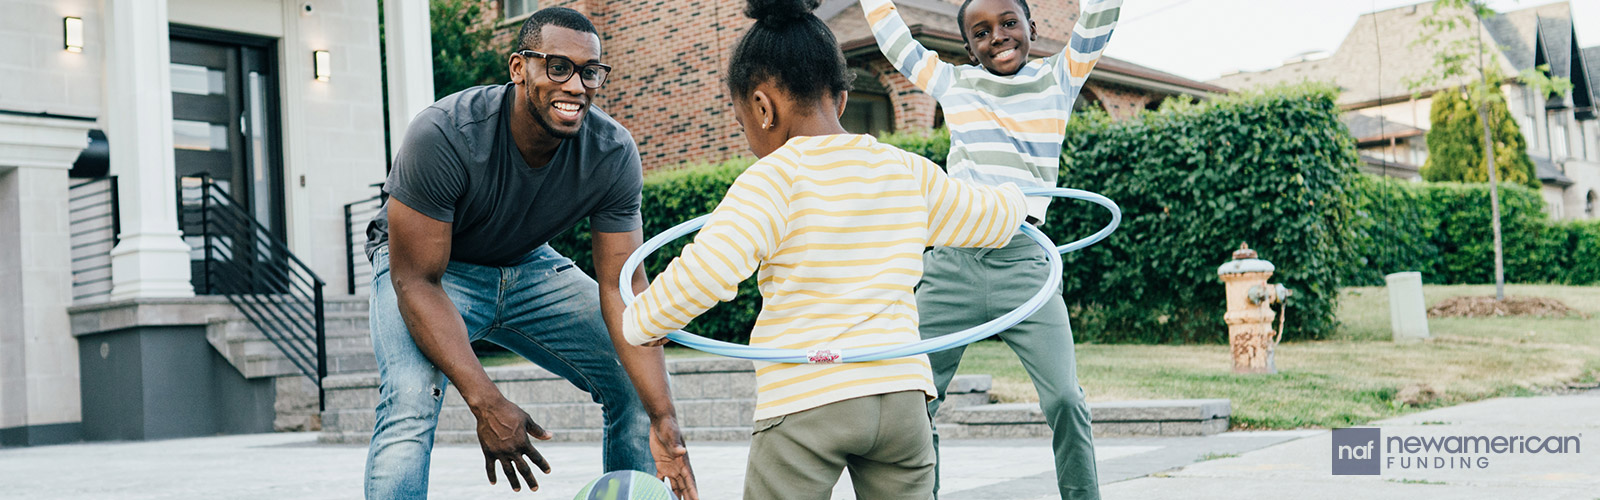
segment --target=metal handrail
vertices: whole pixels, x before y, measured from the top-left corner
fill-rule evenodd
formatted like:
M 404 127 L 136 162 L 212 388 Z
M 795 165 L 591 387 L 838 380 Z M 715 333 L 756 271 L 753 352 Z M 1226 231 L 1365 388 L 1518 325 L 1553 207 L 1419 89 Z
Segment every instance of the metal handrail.
M 199 216 L 200 240 L 198 248 L 204 255 L 201 273 L 204 279 L 203 293 L 222 295 L 287 358 L 294 368 L 318 386 L 319 409 L 326 409 L 323 382 L 328 373 L 326 334 L 325 282 L 266 227 L 247 212 L 209 177 L 201 177 L 200 187 L 180 189 L 179 202 L 185 216 Z M 199 199 L 185 198 L 184 191 L 199 189 Z
M 69 236 L 72 240 L 70 252 L 70 259 L 72 272 L 73 302 L 79 303 L 95 300 L 109 299 L 112 287 L 110 250 L 120 243 L 120 208 L 117 177 L 111 176 L 84 180 L 70 185 L 68 189 L 68 200 Z M 79 239 L 96 235 L 100 236 L 85 242 Z
M 382 201 L 385 197 L 380 188 L 380 193 L 371 197 L 350 203 L 344 205 L 345 229 L 347 292 L 354 296 L 359 288 L 357 278 L 357 267 L 366 260 L 364 249 L 356 249 L 355 236 L 358 232 L 357 219 L 357 207 L 362 205 L 373 204 L 372 208 L 361 208 L 362 215 L 368 215 L 382 209 Z M 359 233 L 363 235 L 363 243 L 365 242 L 364 229 Z M 370 263 L 366 264 L 370 274 Z M 358 254 L 358 250 L 362 251 Z

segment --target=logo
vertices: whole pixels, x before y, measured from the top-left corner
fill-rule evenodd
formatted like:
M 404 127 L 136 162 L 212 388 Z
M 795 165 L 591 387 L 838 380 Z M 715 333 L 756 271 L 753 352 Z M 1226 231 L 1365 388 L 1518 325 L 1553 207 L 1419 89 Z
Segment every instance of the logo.
M 822 350 L 812 350 L 807 352 L 808 363 L 819 364 L 838 363 L 841 358 L 840 352 L 835 350 L 824 349 Z
M 1332 430 L 1332 475 L 1379 475 L 1381 471 L 1382 445 L 1381 428 L 1342 428 Z

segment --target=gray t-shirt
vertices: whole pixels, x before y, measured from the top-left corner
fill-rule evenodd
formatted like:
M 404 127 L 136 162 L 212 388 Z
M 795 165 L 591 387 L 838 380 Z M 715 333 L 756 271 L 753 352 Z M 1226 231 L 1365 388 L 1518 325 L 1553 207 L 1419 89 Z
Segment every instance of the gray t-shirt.
M 418 114 L 411 123 L 383 189 L 385 193 L 430 218 L 454 224 L 450 260 L 481 265 L 508 266 L 588 216 L 595 232 L 626 232 L 641 228 L 642 167 L 636 146 L 629 132 L 595 106 L 588 107 L 578 137 L 563 140 L 548 165 L 528 167 L 512 138 L 509 122 L 514 85 L 474 87 L 448 96 Z M 368 259 L 388 241 L 388 223 L 385 206 L 368 225 Z

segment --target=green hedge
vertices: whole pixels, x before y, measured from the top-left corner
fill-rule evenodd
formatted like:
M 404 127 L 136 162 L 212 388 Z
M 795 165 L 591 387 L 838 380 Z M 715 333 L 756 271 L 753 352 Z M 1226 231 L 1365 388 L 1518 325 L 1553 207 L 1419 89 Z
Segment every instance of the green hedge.
M 1348 285 L 1383 285 L 1385 274 L 1403 271 L 1421 271 L 1425 283 L 1446 284 L 1493 284 L 1494 260 L 1489 190 L 1487 184 L 1435 183 L 1414 183 L 1363 175 L 1354 182 L 1352 201 L 1356 209 L 1350 227 L 1353 256 L 1342 280 Z M 1506 282 L 1587 284 L 1600 282 L 1600 221 L 1552 223 L 1543 211 L 1544 203 L 1539 193 L 1522 185 L 1502 183 L 1499 192 Z
M 1202 103 L 1176 102 L 1137 120 L 1113 121 L 1102 114 L 1079 115 L 1069 127 L 1060 185 L 1098 192 L 1119 203 L 1125 215 L 1119 232 L 1098 245 L 1065 256 L 1067 297 L 1077 340 L 1100 342 L 1226 342 L 1225 293 L 1216 271 L 1244 241 L 1279 270 L 1271 280 L 1294 289 L 1286 338 L 1320 339 L 1334 332 L 1339 270 L 1344 257 L 1342 242 L 1349 213 L 1345 192 L 1357 161 L 1352 140 L 1341 124 L 1332 88 L 1300 86 L 1216 98 Z M 1046 232 L 1060 242 L 1091 233 L 1107 220 L 1100 209 L 1080 202 L 1057 201 L 1051 210 Z

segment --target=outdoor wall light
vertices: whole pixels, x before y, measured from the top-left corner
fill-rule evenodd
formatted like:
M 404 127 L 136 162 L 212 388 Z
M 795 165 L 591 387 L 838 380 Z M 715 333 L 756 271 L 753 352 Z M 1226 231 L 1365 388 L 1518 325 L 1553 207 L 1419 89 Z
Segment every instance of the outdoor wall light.
M 83 20 L 78 17 L 64 17 L 64 47 L 68 52 L 81 53 L 84 47 Z
M 325 50 L 317 50 L 313 52 L 314 66 L 314 75 L 316 80 L 325 82 L 330 80 L 331 74 L 331 55 L 329 51 Z

